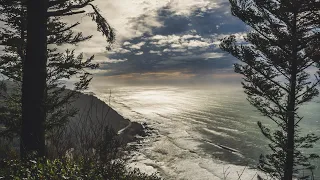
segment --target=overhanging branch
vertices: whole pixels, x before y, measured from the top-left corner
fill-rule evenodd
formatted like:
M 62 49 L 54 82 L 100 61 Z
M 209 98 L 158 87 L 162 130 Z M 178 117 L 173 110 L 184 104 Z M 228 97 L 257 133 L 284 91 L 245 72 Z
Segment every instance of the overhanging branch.
M 47 16 L 49 17 L 58 16 L 64 16 L 64 14 L 68 14 L 72 12 L 73 10 L 77 10 L 85 7 L 93 0 L 87 0 L 81 4 L 73 5 L 68 6 L 67 8 L 55 11 L 51 11 L 47 12 Z
M 66 16 L 68 16 L 72 15 L 85 13 L 85 12 L 83 9 L 82 11 L 68 12 L 70 13 L 58 14 L 50 17 Z

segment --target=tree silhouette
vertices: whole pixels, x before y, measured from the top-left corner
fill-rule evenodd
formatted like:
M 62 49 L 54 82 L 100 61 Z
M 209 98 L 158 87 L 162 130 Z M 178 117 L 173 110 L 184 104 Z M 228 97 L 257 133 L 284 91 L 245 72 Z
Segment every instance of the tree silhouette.
M 315 167 L 308 161 L 319 157 L 318 155 L 312 154 L 302 153 L 302 148 L 312 148 L 314 143 L 320 138 L 312 133 L 307 134 L 302 133 L 298 123 L 304 118 L 298 115 L 298 110 L 300 106 L 310 101 L 319 94 L 317 87 L 319 84 L 319 72 L 317 66 L 319 63 L 319 45 L 320 35 L 319 31 L 320 23 L 320 2 L 313 0 L 308 1 L 300 0 L 263 0 L 230 0 L 232 13 L 241 20 L 252 28 L 251 32 L 247 34 L 243 43 L 237 41 L 236 35 L 231 35 L 223 40 L 220 47 L 241 61 L 243 63 L 235 64 L 235 71 L 244 76 L 242 84 L 248 97 L 248 101 L 264 115 L 277 124 L 279 128 L 272 130 L 265 126 L 260 122 L 257 123 L 263 134 L 270 142 L 269 146 L 273 153 L 261 157 L 258 168 L 263 171 L 278 179 L 291 180 L 294 174 L 301 175 L 301 171 L 307 169 L 311 170 Z M 310 69 L 316 69 L 315 75 L 315 79 L 310 78 Z M 308 176 L 305 176 L 300 179 L 306 179 Z
M 9 113 L 13 119 L 6 113 L 1 116 L 2 123 L 7 125 L 7 134 L 21 133 L 21 155 L 24 157 L 31 152 L 36 151 L 41 156 L 45 156 L 44 141 L 44 130 L 49 130 L 57 126 L 61 126 L 71 117 L 75 115 L 76 110 L 71 108 L 67 109 L 66 105 L 70 103 L 77 94 L 77 91 L 64 91 L 65 87 L 56 88 L 64 84 L 59 79 L 68 79 L 73 76 L 77 76 L 79 80 L 75 83 L 75 90 L 81 90 L 86 89 L 91 79 L 90 74 L 84 69 L 88 68 L 95 69 L 99 65 L 92 63 L 93 56 L 84 61 L 82 54 L 76 55 L 74 50 L 67 50 L 62 54 L 57 46 L 68 44 L 76 44 L 89 39 L 93 36 L 83 36 L 82 33 L 76 33 L 71 29 L 79 25 L 79 22 L 69 25 L 61 21 L 61 16 L 67 16 L 84 13 L 97 23 L 97 30 L 101 32 L 107 38 L 107 49 L 110 49 L 110 45 L 114 42 L 114 31 L 107 22 L 100 14 L 96 6 L 92 5 L 93 0 L 87 1 L 49 1 L 43 6 L 45 9 L 45 23 L 40 24 L 38 19 L 36 25 L 26 26 L 31 21 L 31 17 L 38 18 L 39 14 L 36 15 L 32 12 L 28 10 L 29 6 L 20 1 L 1 0 L 0 5 L 3 16 L 1 20 L 5 22 L 6 26 L 0 34 L 3 39 L 2 43 L 5 47 L 6 53 L 1 56 L 0 69 L 2 74 L 14 81 L 18 82 L 22 82 L 23 91 L 22 96 L 22 114 L 22 127 L 21 131 L 17 130 L 21 123 L 19 116 L 19 109 L 15 107 L 5 106 L 14 112 L 13 107 L 16 113 Z M 35 56 L 32 62 L 27 60 L 28 54 L 28 37 L 33 44 L 29 51 L 35 50 L 38 56 L 41 51 L 37 47 L 41 45 L 45 47 L 44 56 L 36 58 Z M 26 34 L 38 30 L 42 27 L 46 32 L 42 34 L 38 32 L 36 36 L 30 36 Z M 90 5 L 93 11 L 86 13 L 82 8 Z M 39 40 L 45 34 L 45 44 Z M 14 98 L 15 104 L 19 104 L 19 98 Z M 47 48 L 47 44 L 54 45 L 53 48 Z M 26 19 L 28 12 L 30 13 L 30 19 Z M 11 93 L 11 97 L 17 97 L 17 95 Z M 37 63 L 34 67 L 31 63 Z M 38 63 L 34 59 L 39 59 Z M 27 76 L 22 79 L 22 75 Z M 45 82 L 43 87 L 43 77 Z M 37 118 L 31 118 L 37 115 Z

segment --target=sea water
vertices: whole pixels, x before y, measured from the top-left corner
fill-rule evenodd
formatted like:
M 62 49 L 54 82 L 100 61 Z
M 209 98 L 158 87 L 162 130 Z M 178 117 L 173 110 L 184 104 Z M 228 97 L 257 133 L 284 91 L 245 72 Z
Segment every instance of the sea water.
M 248 103 L 241 87 L 237 85 L 191 86 L 150 86 L 101 86 L 92 89 L 96 95 L 107 103 L 124 117 L 136 122 L 145 122 L 155 130 L 152 136 L 144 139 L 131 162 L 132 167 L 137 167 L 148 173 L 157 172 L 166 179 L 207 180 L 236 179 L 240 176 L 244 179 L 255 179 L 257 173 L 264 175 L 255 169 L 260 155 L 268 152 L 268 141 L 261 134 L 257 124 L 257 120 L 272 128 L 276 127 L 271 121 L 263 117 Z M 313 132 L 320 136 L 320 124 L 319 120 L 320 108 L 319 99 L 316 99 L 300 109 L 301 114 L 304 118 L 300 125 L 304 132 Z M 320 145 L 318 144 L 310 151 L 320 153 Z M 316 175 L 320 180 L 320 172 L 316 170 Z M 319 166 L 320 162 L 314 162 Z

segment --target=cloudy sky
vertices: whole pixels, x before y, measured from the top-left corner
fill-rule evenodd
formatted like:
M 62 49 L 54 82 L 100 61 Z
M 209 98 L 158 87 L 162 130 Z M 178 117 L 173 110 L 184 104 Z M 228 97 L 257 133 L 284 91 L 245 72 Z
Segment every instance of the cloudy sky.
M 240 38 L 248 29 L 241 21 L 231 15 L 229 3 L 227 0 L 116 0 L 96 0 L 95 3 L 100 9 L 105 17 L 117 32 L 117 40 L 112 50 L 108 52 L 105 49 L 106 43 L 100 34 L 96 32 L 95 25 L 87 18 L 81 18 L 82 25 L 78 28 L 86 34 L 93 34 L 94 38 L 77 47 L 78 52 L 83 52 L 88 56 L 95 54 L 96 58 L 96 62 L 100 62 L 100 69 L 95 71 L 95 76 L 99 79 L 128 82 L 137 81 L 146 82 L 150 81 L 155 82 L 183 82 L 198 81 L 205 82 L 214 79 L 237 78 L 232 69 L 232 65 L 236 60 L 223 52 L 218 48 L 219 39 L 229 34 L 236 34 Z M 76 17 L 72 17 L 73 18 L 66 21 L 74 21 Z

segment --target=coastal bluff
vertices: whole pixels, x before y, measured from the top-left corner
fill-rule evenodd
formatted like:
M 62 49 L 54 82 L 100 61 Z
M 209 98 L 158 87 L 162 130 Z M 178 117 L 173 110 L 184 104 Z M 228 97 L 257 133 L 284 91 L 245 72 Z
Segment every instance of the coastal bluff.
M 122 116 L 103 101 L 98 98 L 92 93 L 85 93 L 79 92 L 78 96 L 74 100 L 71 104 L 66 105 L 65 108 L 68 109 L 74 108 L 78 109 L 78 113 L 73 117 L 71 117 L 67 123 L 67 126 L 72 127 L 73 130 L 78 129 L 78 132 L 81 131 L 85 132 L 87 134 L 95 133 L 96 130 L 100 131 L 107 126 L 113 129 L 118 135 L 122 140 L 125 143 L 131 142 L 136 140 L 135 135 L 145 136 L 145 125 L 136 122 L 132 122 Z M 10 95 L 17 88 L 17 84 L 8 80 L 0 81 L 6 85 L 6 91 L 5 95 Z M 66 89 L 63 91 L 62 96 L 74 90 Z M 0 123 L 0 131 L 2 127 L 3 128 Z M 4 100 L 1 97 L 0 100 Z
M 90 117 L 92 119 L 88 122 L 98 125 L 107 126 L 112 128 L 118 135 L 122 140 L 125 143 L 131 142 L 136 140 L 135 136 L 137 135 L 142 136 L 146 136 L 145 130 L 146 126 L 136 122 L 131 121 L 123 117 L 118 112 L 113 109 L 106 103 L 98 98 L 92 93 L 80 93 L 78 98 L 70 105 L 75 108 L 79 110 L 78 114 L 70 120 L 69 124 L 76 124 L 81 119 Z M 65 91 L 70 91 L 69 89 Z M 87 125 L 90 126 L 90 124 Z

